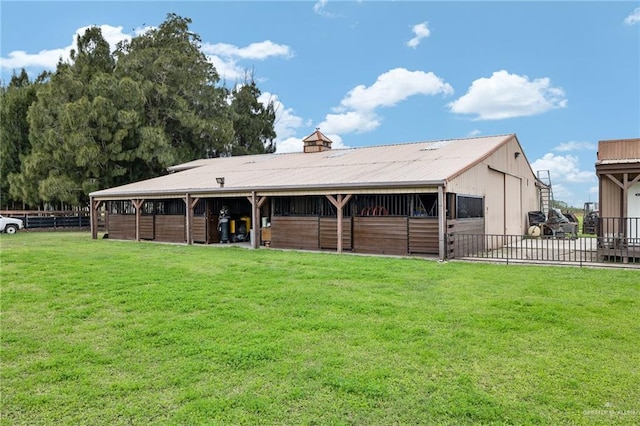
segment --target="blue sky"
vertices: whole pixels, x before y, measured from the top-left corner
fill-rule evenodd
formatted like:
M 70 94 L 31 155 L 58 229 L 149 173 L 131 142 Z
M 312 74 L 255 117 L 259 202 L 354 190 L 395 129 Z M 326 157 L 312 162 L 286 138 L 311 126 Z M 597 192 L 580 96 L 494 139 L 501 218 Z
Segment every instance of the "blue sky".
M 241 80 L 246 70 L 252 70 L 265 99 L 274 100 L 279 108 L 276 126 L 278 152 L 301 151 L 301 139 L 318 127 L 334 141 L 334 148 L 516 133 L 534 170 L 550 170 L 555 197 L 576 206 L 597 200 L 596 155 L 598 140 L 640 137 L 640 1 L 485 2 L 381 1 L 232 1 L 132 1 L 35 2 L 1 0 L 0 76 L 6 83 L 14 70 L 25 67 L 33 77 L 44 68 L 52 69 L 74 44 L 75 34 L 90 25 L 101 26 L 106 39 L 113 44 L 161 23 L 169 12 L 193 19 L 191 29 L 202 37 L 202 48 L 229 87 Z

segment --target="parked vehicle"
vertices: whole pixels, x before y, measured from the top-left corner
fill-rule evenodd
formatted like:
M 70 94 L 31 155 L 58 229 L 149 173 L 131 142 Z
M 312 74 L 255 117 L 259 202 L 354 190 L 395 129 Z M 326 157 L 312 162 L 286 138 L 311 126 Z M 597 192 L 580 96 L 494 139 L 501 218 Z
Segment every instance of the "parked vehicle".
M 0 232 L 4 232 L 8 234 L 15 234 L 19 229 L 23 229 L 24 227 L 23 221 L 20 219 L 11 218 L 0 215 Z
M 584 202 L 583 217 L 583 234 L 597 234 L 597 230 L 599 215 L 599 204 L 595 202 Z

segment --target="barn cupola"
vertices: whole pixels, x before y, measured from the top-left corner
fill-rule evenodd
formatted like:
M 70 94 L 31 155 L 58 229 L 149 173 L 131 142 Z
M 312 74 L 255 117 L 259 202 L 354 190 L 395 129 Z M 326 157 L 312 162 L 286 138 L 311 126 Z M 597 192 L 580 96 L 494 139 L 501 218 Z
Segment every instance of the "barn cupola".
M 304 147 L 304 153 L 320 152 L 330 150 L 331 148 L 332 141 L 319 130 L 319 128 L 315 128 L 317 129 L 311 134 L 303 139 Z

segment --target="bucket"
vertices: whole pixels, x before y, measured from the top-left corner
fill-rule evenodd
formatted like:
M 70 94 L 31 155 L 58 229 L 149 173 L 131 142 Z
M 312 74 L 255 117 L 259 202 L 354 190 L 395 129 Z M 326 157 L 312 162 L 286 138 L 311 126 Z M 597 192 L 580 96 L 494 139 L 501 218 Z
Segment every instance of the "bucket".
M 261 220 L 262 227 L 265 228 L 267 227 L 267 223 L 268 217 L 262 217 Z

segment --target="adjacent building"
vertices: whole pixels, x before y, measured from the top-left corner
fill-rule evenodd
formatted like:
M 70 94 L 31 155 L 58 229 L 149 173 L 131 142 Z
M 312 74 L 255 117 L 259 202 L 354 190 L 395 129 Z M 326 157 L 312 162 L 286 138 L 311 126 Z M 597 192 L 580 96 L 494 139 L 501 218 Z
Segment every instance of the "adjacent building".
M 640 258 L 640 138 L 632 139 L 605 140 L 599 141 L 597 159 L 595 166 L 599 182 L 600 229 L 598 234 L 601 238 L 601 254 L 605 257 Z

